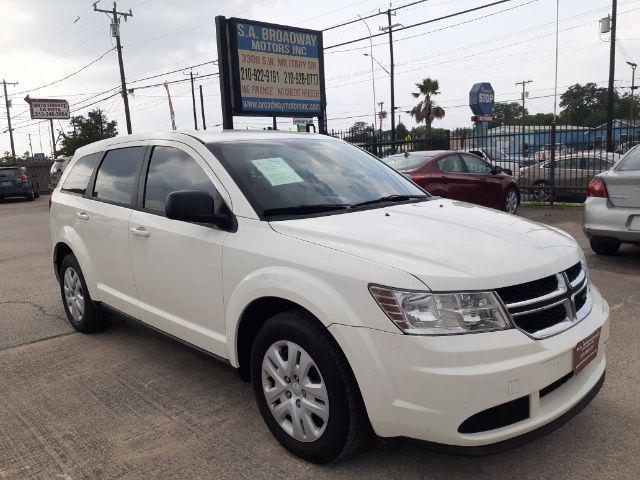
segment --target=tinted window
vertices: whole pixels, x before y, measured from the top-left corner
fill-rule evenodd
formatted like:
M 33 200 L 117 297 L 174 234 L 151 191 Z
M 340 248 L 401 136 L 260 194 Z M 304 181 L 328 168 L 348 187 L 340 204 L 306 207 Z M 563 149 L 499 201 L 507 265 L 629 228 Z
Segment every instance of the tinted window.
M 131 204 L 135 192 L 137 187 L 136 178 L 136 174 L 143 159 L 144 153 L 144 147 L 130 147 L 108 151 L 97 173 L 93 195 L 99 199 L 118 203 Z
M 344 208 L 358 203 L 374 201 L 392 195 L 412 195 L 425 196 L 424 192 L 407 179 L 366 152 L 346 143 L 328 139 L 304 138 L 284 138 L 264 140 L 222 142 L 208 145 L 229 172 L 259 215 L 278 215 L 272 212 L 302 206 L 340 206 Z
M 166 199 L 170 192 L 181 190 L 203 190 L 215 197 L 216 191 L 213 185 L 201 167 L 187 153 L 175 148 L 158 146 L 154 147 L 148 170 L 144 202 L 145 208 L 164 213 Z
M 621 162 L 617 170 L 625 171 L 634 170 L 640 170 L 640 147 L 635 147 L 627 153 L 627 154 Z
M 604 159 L 598 158 L 583 158 L 581 167 L 583 170 L 596 171 L 600 172 L 611 168 L 612 165 L 613 164 Z
M 401 171 L 405 171 L 414 170 L 421 166 L 427 160 L 432 157 L 432 155 L 424 154 L 423 153 L 419 154 L 409 153 L 406 157 L 404 154 L 391 156 L 384 159 L 383 160 L 386 164 L 397 170 Z
M 80 194 L 84 195 L 90 178 L 97 163 L 102 156 L 102 152 L 99 152 L 81 157 L 74 165 L 68 175 L 61 189 L 63 191 Z
M 580 164 L 581 158 L 567 158 L 569 159 L 564 159 L 556 162 L 556 168 L 563 169 L 571 169 L 571 170 L 580 168 Z M 550 169 L 550 161 L 544 166 Z
M 486 162 L 480 158 L 476 156 L 472 155 L 463 155 L 464 162 L 467 167 L 468 173 L 492 173 L 492 167 Z
M 13 180 L 24 173 L 20 168 L 10 168 L 6 169 L 0 169 L 0 178 Z
M 458 155 L 451 155 L 441 159 L 437 163 L 439 169 L 445 172 L 460 173 L 464 173 L 464 168 L 461 160 Z

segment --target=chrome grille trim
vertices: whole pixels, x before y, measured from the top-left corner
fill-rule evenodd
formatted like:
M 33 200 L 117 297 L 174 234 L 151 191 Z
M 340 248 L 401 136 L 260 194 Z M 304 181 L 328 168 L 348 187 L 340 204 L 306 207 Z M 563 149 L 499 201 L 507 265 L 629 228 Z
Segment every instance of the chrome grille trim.
M 570 281 L 566 270 L 554 275 L 557 281 L 558 286 L 556 290 L 547 294 L 522 301 L 503 304 L 513 325 L 528 336 L 534 339 L 544 339 L 560 333 L 570 328 L 585 318 L 591 311 L 593 306 L 587 273 L 586 264 L 581 260 L 581 270 L 574 280 Z M 559 307 L 558 306 L 563 304 L 566 312 L 565 318 L 550 325 L 548 324 L 554 321 L 554 317 L 544 316 L 544 311 Z M 531 324 L 537 322 L 538 318 L 531 318 L 527 321 L 523 320 L 528 316 L 536 315 L 540 314 L 539 323 L 546 325 L 538 330 L 532 331 Z M 586 298 L 581 308 L 576 311 L 576 298 L 586 291 Z M 556 316 L 559 320 L 562 314 Z M 576 264 L 569 268 L 576 268 Z M 524 323 L 519 325 L 519 320 Z M 500 298 L 499 294 L 496 290 L 496 294 Z M 532 307 L 525 309 L 521 307 Z
M 505 304 L 508 309 L 513 309 L 545 301 L 556 297 L 566 292 L 567 290 L 566 284 L 561 273 L 555 275 L 558 283 L 558 286 L 556 290 L 548 294 L 530 299 L 522 301 Z

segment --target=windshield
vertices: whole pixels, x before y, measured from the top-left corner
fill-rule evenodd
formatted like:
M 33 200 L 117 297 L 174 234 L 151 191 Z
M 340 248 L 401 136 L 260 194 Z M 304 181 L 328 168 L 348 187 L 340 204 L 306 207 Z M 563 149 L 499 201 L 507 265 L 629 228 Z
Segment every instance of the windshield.
M 412 154 L 410 153 L 406 156 L 403 154 L 394 155 L 384 158 L 383 162 L 395 169 L 399 171 L 405 171 L 414 170 L 427 160 L 433 156 L 428 154 Z
M 640 170 L 640 147 L 635 147 L 627 153 L 627 154 L 619 164 L 616 170 L 621 171 L 633 171 Z
M 366 152 L 343 142 L 317 138 L 288 138 L 214 143 L 207 145 L 231 175 L 261 218 L 283 215 L 302 215 L 341 209 L 363 208 L 357 204 L 370 204 L 409 200 L 414 197 L 424 198 L 427 194 L 408 180 Z

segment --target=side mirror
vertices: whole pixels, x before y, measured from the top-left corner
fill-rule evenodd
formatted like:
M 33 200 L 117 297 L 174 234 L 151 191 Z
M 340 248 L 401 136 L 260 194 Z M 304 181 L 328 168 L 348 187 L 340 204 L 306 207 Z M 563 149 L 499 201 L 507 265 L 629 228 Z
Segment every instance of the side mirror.
M 183 190 L 171 192 L 168 196 L 165 205 L 165 213 L 168 219 L 199 223 L 212 224 L 224 229 L 231 229 L 232 221 L 232 217 L 228 212 L 224 213 L 215 213 L 219 209 L 212 195 L 204 191 L 198 190 Z

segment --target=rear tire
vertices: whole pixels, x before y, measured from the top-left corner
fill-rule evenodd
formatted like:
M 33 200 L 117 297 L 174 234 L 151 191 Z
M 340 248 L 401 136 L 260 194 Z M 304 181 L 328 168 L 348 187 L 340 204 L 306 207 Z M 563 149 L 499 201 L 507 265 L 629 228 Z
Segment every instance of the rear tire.
M 38 198 L 40 197 L 39 186 L 37 183 L 36 186 L 34 193 L 34 197 L 36 198 Z
M 364 405 L 354 376 L 344 355 L 329 332 L 307 313 L 293 310 L 278 314 L 270 318 L 259 331 L 252 347 L 251 362 L 251 375 L 257 402 L 263 418 L 271 432 L 282 445 L 293 454 L 313 463 L 325 463 L 339 458 L 343 459 L 355 453 L 369 435 L 370 428 Z
M 30 201 L 34 201 L 35 197 L 34 191 L 32 186 L 29 195 L 28 193 L 27 199 Z
M 614 255 L 618 252 L 621 242 L 617 240 L 612 238 L 602 237 L 593 237 L 590 241 L 590 245 L 593 251 L 599 255 Z
M 75 330 L 84 333 L 88 333 L 100 331 L 108 326 L 108 318 L 100 307 L 96 302 L 92 301 L 82 272 L 76 258 L 73 254 L 68 254 L 62 261 L 60 269 L 60 283 L 61 295 L 64 307 L 68 320 Z

